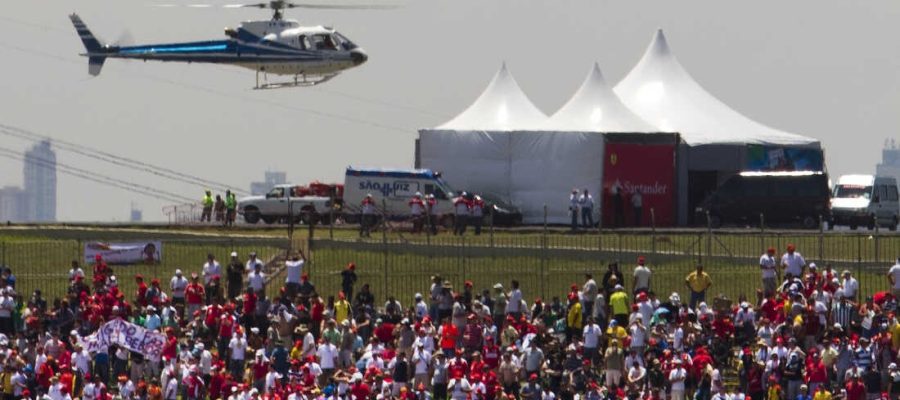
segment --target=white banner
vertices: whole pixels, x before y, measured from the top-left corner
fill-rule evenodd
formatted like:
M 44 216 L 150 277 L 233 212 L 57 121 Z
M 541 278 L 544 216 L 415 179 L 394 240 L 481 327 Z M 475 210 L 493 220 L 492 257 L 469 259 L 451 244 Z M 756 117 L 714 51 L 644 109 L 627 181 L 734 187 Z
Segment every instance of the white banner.
M 88 352 L 93 354 L 113 344 L 141 354 L 153 361 L 159 361 L 166 338 L 164 334 L 149 330 L 121 319 L 115 319 L 104 324 L 98 331 L 91 335 L 83 338 L 83 345 Z
M 162 244 L 161 241 L 150 241 L 146 242 L 124 242 L 120 243 L 104 242 L 88 242 L 84 244 L 84 264 L 91 264 L 95 262 L 96 255 L 101 255 L 107 264 L 134 264 L 138 263 L 155 264 L 161 261 Z

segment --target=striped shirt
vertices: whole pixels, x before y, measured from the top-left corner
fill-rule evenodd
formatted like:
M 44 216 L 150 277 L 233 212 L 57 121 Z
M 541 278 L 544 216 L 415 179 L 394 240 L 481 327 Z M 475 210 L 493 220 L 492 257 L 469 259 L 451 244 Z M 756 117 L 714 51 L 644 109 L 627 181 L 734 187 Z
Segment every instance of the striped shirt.
M 860 369 L 864 370 L 868 367 L 873 363 L 873 354 L 870 347 L 863 347 L 861 346 L 855 350 L 856 356 L 856 362 Z
M 848 329 L 850 325 L 851 319 L 854 313 L 856 313 L 852 304 L 851 303 L 835 302 L 832 307 L 832 323 L 840 323 L 843 329 Z

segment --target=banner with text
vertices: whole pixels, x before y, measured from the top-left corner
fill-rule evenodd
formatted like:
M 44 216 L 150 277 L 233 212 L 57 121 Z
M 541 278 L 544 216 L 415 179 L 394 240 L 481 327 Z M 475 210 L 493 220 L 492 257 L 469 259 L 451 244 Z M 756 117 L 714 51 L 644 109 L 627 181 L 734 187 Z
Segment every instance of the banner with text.
M 651 209 L 654 210 L 656 226 L 672 226 L 675 221 L 674 188 L 675 180 L 675 145 L 619 143 L 606 143 L 603 177 L 603 224 L 607 227 L 636 226 L 651 226 Z
M 164 334 L 149 330 L 121 319 L 115 319 L 104 324 L 97 332 L 82 339 L 82 344 L 87 351 L 93 354 L 104 350 L 111 345 L 116 345 L 141 354 L 153 361 L 159 361 L 166 338 Z
M 146 242 L 121 242 L 117 243 L 109 242 L 86 242 L 84 245 L 84 263 L 91 264 L 95 262 L 95 257 L 99 254 L 107 264 L 155 264 L 161 261 L 162 245 L 161 241 L 150 241 Z
M 823 154 L 821 149 L 808 148 L 797 148 L 755 145 L 748 145 L 747 171 L 824 171 L 824 163 Z

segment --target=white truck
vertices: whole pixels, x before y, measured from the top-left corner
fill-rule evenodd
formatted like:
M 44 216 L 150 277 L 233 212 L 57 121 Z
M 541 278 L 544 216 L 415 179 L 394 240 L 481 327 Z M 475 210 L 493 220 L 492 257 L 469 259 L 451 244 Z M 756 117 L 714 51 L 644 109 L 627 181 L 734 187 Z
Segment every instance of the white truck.
M 287 221 L 293 216 L 295 222 L 300 222 L 310 224 L 321 223 L 328 223 L 331 213 L 332 197 L 304 194 L 304 187 L 290 184 L 276 185 L 263 196 L 251 196 L 238 199 L 238 211 L 247 223 L 256 224 L 261 220 L 268 224 Z
M 893 231 L 897 229 L 900 210 L 900 199 L 898 199 L 898 186 L 895 178 L 869 175 L 842 175 L 834 186 L 831 201 L 831 217 L 829 221 L 829 229 L 833 229 L 834 225 L 848 225 L 852 231 L 861 226 L 865 226 L 870 230 L 875 228 L 876 224 L 882 227 L 886 227 Z

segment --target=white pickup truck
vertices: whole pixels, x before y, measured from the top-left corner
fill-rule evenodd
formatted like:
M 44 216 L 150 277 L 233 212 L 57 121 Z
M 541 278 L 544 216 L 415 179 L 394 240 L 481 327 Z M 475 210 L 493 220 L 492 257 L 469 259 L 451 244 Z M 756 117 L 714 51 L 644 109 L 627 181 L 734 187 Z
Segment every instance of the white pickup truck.
M 268 224 L 285 221 L 292 215 L 295 221 L 309 224 L 328 223 L 331 209 L 331 199 L 327 197 L 307 195 L 298 196 L 298 186 L 289 184 L 276 186 L 263 196 L 251 196 L 238 199 L 238 211 L 247 223 L 255 224 L 261 220 Z

